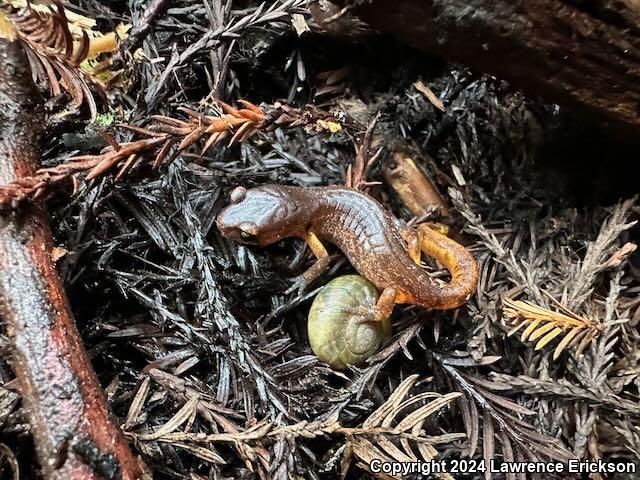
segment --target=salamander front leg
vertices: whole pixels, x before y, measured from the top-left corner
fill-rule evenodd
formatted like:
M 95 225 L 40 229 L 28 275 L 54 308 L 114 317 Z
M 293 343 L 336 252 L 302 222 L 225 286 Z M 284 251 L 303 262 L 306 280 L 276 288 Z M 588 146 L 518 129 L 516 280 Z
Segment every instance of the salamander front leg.
M 317 259 L 315 263 L 307 270 L 304 273 L 293 278 L 293 283 L 284 293 L 289 294 L 297 290 L 298 295 L 302 295 L 307 286 L 308 286 L 327 270 L 330 264 L 330 257 L 326 249 L 319 238 L 315 234 L 310 232 L 305 239 L 307 243 Z

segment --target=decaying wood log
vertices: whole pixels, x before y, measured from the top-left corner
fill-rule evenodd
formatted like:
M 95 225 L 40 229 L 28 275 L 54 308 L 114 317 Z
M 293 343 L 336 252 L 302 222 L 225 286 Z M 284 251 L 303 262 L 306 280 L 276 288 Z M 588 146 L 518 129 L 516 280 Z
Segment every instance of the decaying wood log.
M 0 213 L 0 317 L 13 345 L 11 363 L 16 375 L 32 428 L 36 449 L 46 479 L 136 479 L 137 466 L 123 435 L 113 420 L 97 379 L 84 350 L 67 301 L 63 286 L 51 259 L 52 238 L 47 220 L 36 205 L 16 212 Z M 17 43 L 0 39 L 0 185 L 35 172 L 38 155 L 37 145 L 44 122 L 43 109 L 33 83 L 24 51 Z
M 373 0 L 369 1 L 351 0 L 352 5 L 363 4 L 354 9 L 358 15 L 379 30 L 390 32 L 420 49 L 441 54 L 449 59 L 463 63 L 479 71 L 491 73 L 532 94 L 538 94 L 558 103 L 574 102 L 634 127 L 640 127 L 640 0 Z

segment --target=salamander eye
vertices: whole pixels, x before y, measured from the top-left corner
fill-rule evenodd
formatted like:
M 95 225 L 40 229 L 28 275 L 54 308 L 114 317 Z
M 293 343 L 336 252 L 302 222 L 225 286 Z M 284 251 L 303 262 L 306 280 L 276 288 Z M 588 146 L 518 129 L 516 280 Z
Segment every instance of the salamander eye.
M 239 186 L 238 186 L 231 192 L 230 196 L 230 200 L 233 204 L 237 203 L 241 201 L 245 198 L 247 191 L 245 187 Z

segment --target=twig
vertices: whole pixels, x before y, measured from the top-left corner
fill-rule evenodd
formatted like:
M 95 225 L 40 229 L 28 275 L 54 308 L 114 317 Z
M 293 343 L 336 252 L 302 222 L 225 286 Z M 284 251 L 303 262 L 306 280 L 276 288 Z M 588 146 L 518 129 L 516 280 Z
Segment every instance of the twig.
M 369 152 L 372 148 L 373 132 L 380 117 L 379 112 L 369 123 L 362 139 L 360 143 L 355 143 L 356 156 L 353 164 L 348 167 L 345 180 L 345 186 L 359 190 L 365 190 L 371 186 L 378 184 L 380 182 L 368 182 L 367 177 L 370 170 L 373 165 L 378 159 L 383 151 L 382 147 L 378 148 L 374 153 Z
M 232 52 L 236 42 L 233 40 L 228 45 L 222 44 L 217 48 L 210 51 L 210 59 L 212 70 L 211 95 L 216 98 L 224 98 L 225 94 L 226 78 L 228 74 Z M 223 26 L 227 23 L 230 14 L 231 4 L 231 0 L 223 1 L 216 1 L 209 4 L 209 0 L 203 0 L 207 16 L 211 29 L 215 30 Z
M 92 120 L 97 116 L 97 105 L 88 85 L 97 86 L 79 67 L 82 61 L 86 59 L 91 50 L 89 37 L 83 29 L 81 39 L 76 42 L 70 30 L 65 10 L 59 0 L 52 0 L 47 12 L 36 11 L 28 2 L 26 7 L 19 10 L 11 11 L 5 15 L 12 35 L 24 46 L 33 72 L 41 82 L 48 85 L 52 96 L 58 96 L 63 90 L 67 91 L 73 100 L 68 109 L 58 115 L 63 116 L 75 111 L 85 102 L 89 106 Z M 4 35 L 0 31 L 0 39 Z
M 237 109 L 218 100 L 220 106 L 226 113 L 215 116 L 207 116 L 185 108 L 180 109 L 189 117 L 184 120 L 159 115 L 151 117 L 154 122 L 151 126 L 144 128 L 128 125 L 121 126 L 147 138 L 119 145 L 115 141 L 102 154 L 73 157 L 58 166 L 40 169 L 33 175 L 20 178 L 7 185 L 0 185 L 0 210 L 3 206 L 15 209 L 21 203 L 28 200 L 37 200 L 47 195 L 53 187 L 72 178 L 77 189 L 81 181 L 89 181 L 109 175 L 114 175 L 114 180 L 118 181 L 131 172 L 135 165 L 141 161 L 151 162 L 155 168 L 176 158 L 177 154 L 187 149 L 202 138 L 207 138 L 202 151 L 202 155 L 210 146 L 231 137 L 229 144 L 243 141 L 264 126 L 264 114 L 261 109 L 247 101 L 240 101 L 244 108 Z
M 411 157 L 408 153 L 400 151 L 393 154 L 393 161 L 389 162 L 384 168 L 384 173 L 386 181 L 391 185 L 404 204 L 412 213 L 415 217 L 424 217 L 435 210 L 440 212 L 443 215 L 448 215 L 448 208 L 442 197 L 433 183 Z
M 509 385 L 513 391 L 520 391 L 526 394 L 539 396 L 554 397 L 561 401 L 576 400 L 614 411 L 618 414 L 640 418 L 640 407 L 635 401 L 622 398 L 612 393 L 605 396 L 599 395 L 593 391 L 562 379 L 558 380 L 542 378 L 534 378 L 524 375 L 514 376 L 502 373 L 492 372 L 491 379 L 499 381 Z
M 204 115 L 184 107 L 179 109 L 188 117 L 183 120 L 161 115 L 151 116 L 152 124 L 144 128 L 123 123 L 119 128 L 131 131 L 144 138 L 119 145 L 111 136 L 107 138 L 112 145 L 99 154 L 72 157 L 62 164 L 52 167 L 39 169 L 32 175 L 23 177 L 5 185 L 0 183 L 0 209 L 17 209 L 22 203 L 46 198 L 55 187 L 72 179 L 76 190 L 85 182 L 111 175 L 118 181 L 133 171 L 135 167 L 144 162 L 151 163 L 154 170 L 165 164 L 171 163 L 178 155 L 200 140 L 207 138 L 199 155 L 203 155 L 210 147 L 230 138 L 228 145 L 244 141 L 260 130 L 269 130 L 276 127 L 289 128 L 303 127 L 310 133 L 317 133 L 325 130 L 320 124 L 337 124 L 330 113 L 310 105 L 300 109 L 276 103 L 267 112 L 248 101 L 240 100 L 241 108 L 235 108 L 217 99 L 216 101 L 222 112 L 217 115 Z
M 181 445 L 208 445 L 218 443 L 226 443 L 235 447 L 249 467 L 256 463 L 258 452 L 267 444 L 285 439 L 310 439 L 335 435 L 343 436 L 355 456 L 367 465 L 374 457 L 389 461 L 404 461 L 420 458 L 425 461 L 431 460 L 438 455 L 435 445 L 450 443 L 465 437 L 460 433 L 444 433 L 433 436 L 427 434 L 429 418 L 463 395 L 457 392 L 442 394 L 431 392 L 424 392 L 409 396 L 409 392 L 418 380 L 418 375 L 411 375 L 398 385 L 385 402 L 381 405 L 358 427 L 342 426 L 339 416 L 341 408 L 334 408 L 330 414 L 322 418 L 311 421 L 304 420 L 290 425 L 280 425 L 278 420 L 264 419 L 243 430 L 225 428 L 226 432 L 210 434 L 177 430 L 187 417 L 198 409 L 198 397 L 189 401 L 162 426 L 150 433 L 145 429 L 139 432 L 129 432 L 130 436 L 140 442 L 158 442 Z M 349 454 L 342 460 L 346 466 L 351 460 Z M 418 451 L 418 458 L 414 449 Z
M 113 422 L 99 383 L 91 367 L 72 317 L 64 289 L 51 259 L 52 241 L 47 219 L 33 207 L 23 215 L 0 216 L 0 312 L 12 342 L 12 363 L 33 430 L 36 450 L 46 478 L 119 478 L 132 480 L 137 478 L 137 465 L 120 430 Z M 8 182 L 33 172 L 38 155 L 35 149 L 43 122 L 41 106 L 28 67 L 26 55 L 17 42 L 10 42 L 0 39 L 0 160 L 0 182 Z
M 571 309 L 578 309 L 591 294 L 599 273 L 608 268 L 607 259 L 615 251 L 616 242 L 622 233 L 635 225 L 637 221 L 628 221 L 635 199 L 632 198 L 624 201 L 616 206 L 611 215 L 602 225 L 596 239 L 589 243 L 583 260 L 573 273 L 571 282 L 566 287 L 566 306 Z

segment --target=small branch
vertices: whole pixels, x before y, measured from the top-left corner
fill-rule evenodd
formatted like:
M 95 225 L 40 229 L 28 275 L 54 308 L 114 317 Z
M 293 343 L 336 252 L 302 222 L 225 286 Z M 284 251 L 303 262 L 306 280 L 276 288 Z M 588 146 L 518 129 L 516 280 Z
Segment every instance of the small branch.
M 46 478 L 120 479 L 131 480 L 137 478 L 137 465 L 119 428 L 113 421 L 99 383 L 92 369 L 73 320 L 63 286 L 51 259 L 52 239 L 46 218 L 35 207 L 18 214 L 0 215 L 0 314 L 12 343 L 12 363 L 33 430 L 36 451 Z M 39 97 L 33 84 L 24 52 L 17 43 L 0 40 L 0 182 L 5 183 L 34 172 L 38 154 L 35 148 L 44 123 Z
M 369 123 L 362 139 L 360 143 L 355 142 L 356 157 L 353 164 L 349 166 L 346 173 L 345 184 L 346 187 L 364 191 L 371 186 L 376 185 L 376 182 L 368 182 L 367 177 L 370 170 L 373 165 L 378 159 L 383 151 L 382 147 L 378 148 L 373 154 L 371 152 L 373 136 L 373 132 L 380 117 L 379 111 L 374 118 Z
M 161 164 L 171 162 L 179 154 L 201 139 L 206 139 L 201 155 L 211 146 L 231 137 L 229 144 L 243 141 L 264 126 L 264 112 L 250 102 L 240 101 L 245 108 L 237 109 L 219 101 L 219 105 L 226 113 L 216 116 L 207 116 L 185 108 L 181 110 L 188 115 L 187 121 L 159 115 L 151 117 L 154 122 L 148 129 L 124 124 L 122 128 L 130 130 L 146 138 L 118 145 L 113 139 L 112 145 L 98 155 L 86 155 L 70 158 L 66 162 L 54 167 L 40 169 L 34 174 L 17 179 L 6 185 L 0 185 L 0 210 L 3 206 L 14 209 L 26 200 L 34 201 L 44 197 L 56 186 L 73 178 L 76 189 L 82 181 L 89 181 L 111 175 L 118 181 L 131 172 L 140 161 L 152 162 L 154 168 L 158 168 Z
M 320 125 L 337 124 L 331 114 L 313 106 L 300 109 L 277 104 L 266 112 L 248 101 L 240 100 L 241 108 L 235 108 L 217 99 L 221 112 L 217 115 L 204 115 L 187 108 L 179 108 L 188 118 L 183 120 L 161 115 L 150 116 L 152 123 L 145 128 L 132 125 L 121 125 L 120 128 L 132 131 L 142 139 L 120 144 L 111 137 L 107 138 L 112 145 L 99 154 L 73 157 L 55 167 L 41 168 L 31 175 L 27 175 L 6 184 L 0 180 L 0 209 L 16 209 L 23 203 L 46 198 L 55 187 L 72 180 L 76 190 L 84 182 L 113 175 L 114 181 L 118 181 L 132 172 L 137 165 L 149 162 L 156 170 L 160 165 L 170 163 L 180 154 L 199 141 L 205 140 L 200 155 L 204 154 L 210 147 L 229 139 L 228 145 L 244 141 L 257 132 L 279 127 L 288 128 L 302 127 L 310 133 L 317 133 L 326 129 Z

